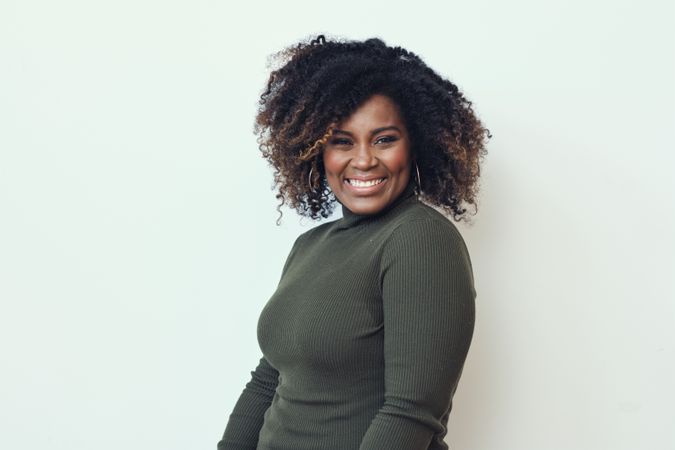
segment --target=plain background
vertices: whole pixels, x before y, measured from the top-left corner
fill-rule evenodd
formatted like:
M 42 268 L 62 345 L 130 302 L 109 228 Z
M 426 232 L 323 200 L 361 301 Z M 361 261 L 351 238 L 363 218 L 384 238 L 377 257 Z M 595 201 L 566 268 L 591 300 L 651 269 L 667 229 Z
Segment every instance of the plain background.
M 18 450 L 215 449 L 232 408 L 260 355 L 255 332 L 258 315 L 275 287 L 294 237 L 316 224 L 286 209 L 279 227 L 270 168 L 260 156 L 252 131 L 257 99 L 267 78 L 267 55 L 319 32 L 357 40 L 375 36 L 418 53 L 430 66 L 459 85 L 493 135 L 483 170 L 479 211 L 472 226 L 458 224 L 472 256 L 478 294 L 476 331 L 449 423 L 448 441 L 454 450 L 675 449 L 673 418 L 675 366 L 674 254 L 675 8 L 672 1 L 344 2 L 248 2 L 123 0 L 114 2 L 2 0 L 0 14 L 0 448 Z

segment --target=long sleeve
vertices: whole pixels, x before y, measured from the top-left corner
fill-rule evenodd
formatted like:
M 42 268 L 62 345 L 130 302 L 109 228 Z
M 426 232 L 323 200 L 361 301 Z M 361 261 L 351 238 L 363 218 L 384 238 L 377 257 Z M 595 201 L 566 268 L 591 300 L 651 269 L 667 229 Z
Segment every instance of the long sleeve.
M 382 252 L 380 279 L 383 303 L 385 383 L 384 402 L 363 437 L 359 450 L 427 450 L 435 433 L 442 439 L 453 396 L 459 380 L 472 338 L 475 318 L 475 294 L 471 262 L 463 240 L 453 225 L 430 219 L 420 219 L 402 224 L 392 233 Z
M 257 446 L 259 433 L 264 421 L 264 414 L 271 404 L 278 382 L 279 374 L 263 355 L 255 369 L 251 373 L 251 377 L 245 386 L 233 409 L 221 440 L 217 444 L 217 450 L 255 450 Z M 296 239 L 287 257 L 281 272 L 281 280 L 295 256 L 299 248 L 303 235 L 299 235 Z
M 251 379 L 246 385 L 231 413 L 222 438 L 217 445 L 217 450 L 243 450 L 248 449 L 255 450 L 257 445 L 259 431 L 262 426 L 265 412 L 270 405 L 278 383 L 278 371 L 271 366 L 266 359 L 262 356 L 257 367 L 251 373 Z

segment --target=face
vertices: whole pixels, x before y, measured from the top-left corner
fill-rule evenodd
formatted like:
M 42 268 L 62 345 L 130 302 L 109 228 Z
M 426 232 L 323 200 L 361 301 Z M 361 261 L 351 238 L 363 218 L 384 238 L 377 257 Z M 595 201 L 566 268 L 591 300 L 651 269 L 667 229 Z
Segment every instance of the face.
M 372 96 L 347 118 L 336 126 L 324 149 L 323 160 L 327 181 L 332 191 L 340 203 L 356 214 L 375 214 L 394 201 L 405 188 L 410 178 L 411 157 L 409 136 L 397 105 L 387 96 L 377 94 Z

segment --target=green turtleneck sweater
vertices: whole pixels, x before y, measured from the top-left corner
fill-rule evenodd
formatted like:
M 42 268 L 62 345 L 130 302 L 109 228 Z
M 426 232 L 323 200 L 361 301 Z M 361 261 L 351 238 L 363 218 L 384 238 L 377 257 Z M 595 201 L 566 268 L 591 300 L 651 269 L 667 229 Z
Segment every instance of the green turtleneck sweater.
M 444 436 L 453 398 L 472 339 L 475 315 L 475 292 L 471 262 L 465 243 L 454 224 L 434 209 L 418 200 L 411 184 L 383 210 L 373 215 L 357 215 L 342 205 L 343 218 L 314 227 L 297 237 L 284 265 L 278 287 L 261 312 L 257 326 L 258 341 L 263 355 L 230 414 L 223 437 L 216 447 L 220 450 L 407 450 L 448 449 Z

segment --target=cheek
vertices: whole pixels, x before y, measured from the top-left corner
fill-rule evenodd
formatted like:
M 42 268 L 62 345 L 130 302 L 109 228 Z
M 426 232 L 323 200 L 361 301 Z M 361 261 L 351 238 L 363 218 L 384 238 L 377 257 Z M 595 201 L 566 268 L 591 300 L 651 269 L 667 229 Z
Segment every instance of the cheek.
M 388 160 L 388 165 L 391 170 L 397 172 L 402 172 L 406 170 L 410 165 L 410 156 L 409 151 L 405 148 L 404 148 L 396 152 L 392 152 Z
M 342 165 L 343 165 L 341 159 L 333 152 L 325 152 L 323 158 L 323 163 L 326 173 L 330 175 L 341 171 Z

